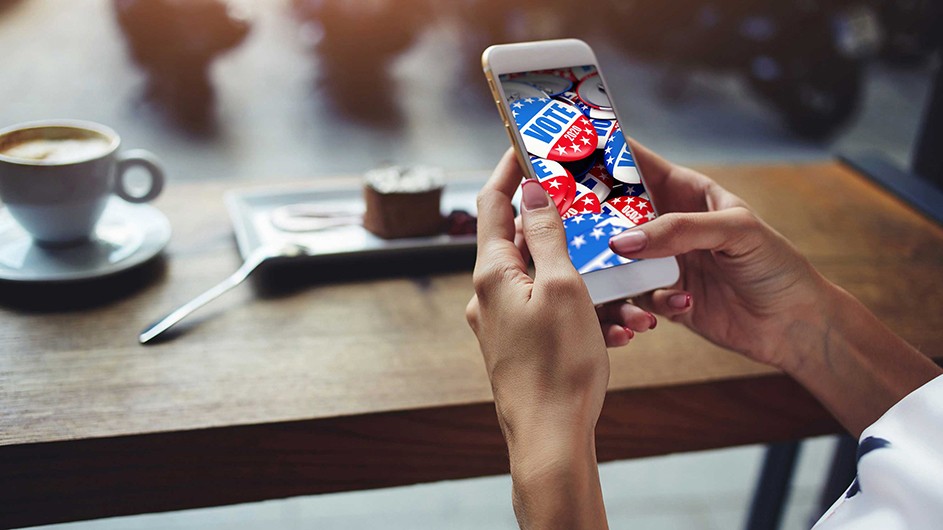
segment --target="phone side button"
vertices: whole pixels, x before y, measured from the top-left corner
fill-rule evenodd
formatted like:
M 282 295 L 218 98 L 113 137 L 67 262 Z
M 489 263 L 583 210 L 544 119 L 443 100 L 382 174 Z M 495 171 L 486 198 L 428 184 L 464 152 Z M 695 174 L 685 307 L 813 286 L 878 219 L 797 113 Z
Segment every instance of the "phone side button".
M 507 122 L 507 118 L 506 113 L 502 104 L 500 100 L 495 100 L 495 103 L 497 107 L 498 111 L 500 115 L 504 120 L 506 122 Z
M 507 134 L 512 145 L 512 146 L 517 145 L 515 136 L 511 127 L 510 124 L 506 123 L 504 125 Z

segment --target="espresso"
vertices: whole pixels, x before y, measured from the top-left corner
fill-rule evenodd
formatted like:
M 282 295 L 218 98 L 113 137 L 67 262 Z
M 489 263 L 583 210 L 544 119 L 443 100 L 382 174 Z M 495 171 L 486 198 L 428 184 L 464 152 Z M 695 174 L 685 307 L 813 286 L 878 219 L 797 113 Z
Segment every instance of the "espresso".
M 106 138 L 95 136 L 85 136 L 87 137 L 59 138 L 38 138 L 28 139 L 8 145 L 0 146 L 0 154 L 8 157 L 31 161 L 61 164 L 85 161 L 100 157 L 108 153 L 112 148 L 112 142 Z

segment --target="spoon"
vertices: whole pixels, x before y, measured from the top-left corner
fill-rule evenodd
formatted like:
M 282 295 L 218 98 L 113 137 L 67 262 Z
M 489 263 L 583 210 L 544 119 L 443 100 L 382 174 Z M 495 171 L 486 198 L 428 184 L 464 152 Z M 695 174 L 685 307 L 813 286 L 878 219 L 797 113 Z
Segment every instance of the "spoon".
M 185 304 L 171 312 L 161 319 L 144 329 L 139 336 L 139 342 L 144 345 L 169 329 L 196 310 L 240 284 L 255 270 L 264 262 L 274 258 L 293 257 L 308 253 L 308 248 L 297 244 L 288 243 L 280 246 L 274 245 L 260 247 L 249 254 L 241 266 L 230 276 Z

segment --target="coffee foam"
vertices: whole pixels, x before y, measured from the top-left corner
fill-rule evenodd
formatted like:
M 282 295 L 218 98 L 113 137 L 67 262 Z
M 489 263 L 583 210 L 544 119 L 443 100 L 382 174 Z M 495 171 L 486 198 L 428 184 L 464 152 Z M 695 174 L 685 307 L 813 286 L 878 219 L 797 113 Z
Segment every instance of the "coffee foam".
M 71 163 L 94 159 L 107 154 L 112 148 L 111 143 L 108 139 L 96 136 L 88 136 L 84 137 L 62 138 L 38 138 L 28 139 L 11 145 L 0 147 L 0 154 L 13 158 L 49 163 Z

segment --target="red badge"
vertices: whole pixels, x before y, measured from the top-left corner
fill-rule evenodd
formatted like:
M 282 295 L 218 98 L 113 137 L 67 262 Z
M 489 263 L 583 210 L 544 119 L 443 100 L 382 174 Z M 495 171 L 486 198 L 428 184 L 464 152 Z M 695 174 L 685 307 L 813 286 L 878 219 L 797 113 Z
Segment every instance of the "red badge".
M 576 190 L 576 184 L 572 177 L 556 177 L 540 181 L 540 183 L 550 196 L 558 210 L 561 214 L 567 210 L 574 201 Z
M 638 226 L 654 219 L 655 214 L 649 201 L 640 197 L 623 196 L 606 201 L 602 206 L 604 212 L 617 215 L 625 219 L 634 225 Z
M 610 189 L 615 186 L 615 180 L 609 172 L 606 167 L 603 159 L 600 159 L 590 170 L 587 174 Z
M 548 193 L 561 214 L 569 208 L 577 194 L 576 183 L 571 173 L 559 163 L 537 157 L 531 157 L 530 161 L 537 179 Z
M 576 196 L 571 205 L 566 211 L 561 214 L 562 219 L 567 219 L 577 215 L 599 213 L 601 212 L 601 204 L 599 199 L 595 193 L 587 187 L 577 182 L 576 187 L 577 191 Z

